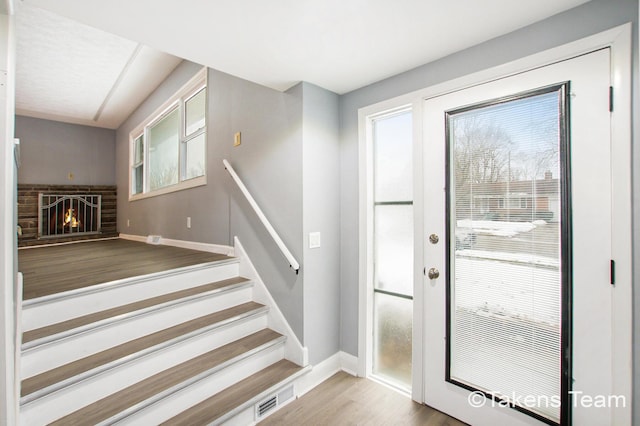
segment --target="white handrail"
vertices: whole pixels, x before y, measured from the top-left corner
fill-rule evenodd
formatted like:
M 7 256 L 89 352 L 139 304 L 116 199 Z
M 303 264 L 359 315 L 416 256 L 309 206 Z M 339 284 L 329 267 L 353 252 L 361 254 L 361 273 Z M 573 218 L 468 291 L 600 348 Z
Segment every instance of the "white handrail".
M 298 273 L 300 268 L 299 264 L 291 253 L 266 217 L 246 187 L 238 176 L 233 168 L 227 160 L 223 158 L 223 164 L 253 209 L 262 223 L 265 227 L 285 257 L 289 262 L 291 267 Z

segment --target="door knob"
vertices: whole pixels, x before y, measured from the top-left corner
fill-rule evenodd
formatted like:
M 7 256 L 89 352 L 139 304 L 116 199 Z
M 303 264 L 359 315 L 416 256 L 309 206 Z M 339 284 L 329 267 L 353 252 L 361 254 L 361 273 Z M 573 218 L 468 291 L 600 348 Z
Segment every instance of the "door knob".
M 438 278 L 440 274 L 438 269 L 434 268 L 430 268 L 427 274 L 430 279 L 436 279 Z

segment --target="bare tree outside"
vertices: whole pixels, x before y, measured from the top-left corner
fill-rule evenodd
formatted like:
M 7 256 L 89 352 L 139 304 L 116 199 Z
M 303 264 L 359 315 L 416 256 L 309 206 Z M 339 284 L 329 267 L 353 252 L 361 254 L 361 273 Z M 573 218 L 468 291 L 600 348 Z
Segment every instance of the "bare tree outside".
M 493 220 L 524 220 L 549 219 L 549 215 L 537 215 L 536 211 L 541 208 L 536 203 L 537 184 L 539 180 L 559 177 L 559 138 L 558 117 L 547 114 L 535 115 L 517 130 L 489 110 L 488 113 L 477 114 L 461 113 L 450 117 L 449 122 L 450 137 L 453 144 L 453 163 L 456 199 L 456 219 L 481 219 L 488 211 L 505 210 L 501 216 L 494 214 L 487 216 Z M 528 210 L 528 215 L 521 211 L 513 215 L 508 214 L 511 209 Z
M 452 139 L 454 143 L 454 159 L 456 202 L 456 219 L 470 218 L 473 207 L 473 185 L 477 184 L 503 181 L 507 179 L 509 157 L 508 152 L 511 145 L 511 138 L 500 126 L 493 122 L 485 120 L 477 115 L 462 115 L 452 119 L 449 125 L 452 132 Z

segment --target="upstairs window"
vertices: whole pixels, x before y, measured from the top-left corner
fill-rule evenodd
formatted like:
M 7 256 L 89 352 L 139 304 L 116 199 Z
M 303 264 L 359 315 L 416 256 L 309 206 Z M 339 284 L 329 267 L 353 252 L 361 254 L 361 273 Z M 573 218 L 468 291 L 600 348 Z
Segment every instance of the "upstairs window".
M 130 135 L 131 146 L 130 161 L 130 199 L 135 199 L 162 194 L 206 184 L 206 105 L 207 91 L 205 70 L 203 70 L 148 119 L 135 129 Z

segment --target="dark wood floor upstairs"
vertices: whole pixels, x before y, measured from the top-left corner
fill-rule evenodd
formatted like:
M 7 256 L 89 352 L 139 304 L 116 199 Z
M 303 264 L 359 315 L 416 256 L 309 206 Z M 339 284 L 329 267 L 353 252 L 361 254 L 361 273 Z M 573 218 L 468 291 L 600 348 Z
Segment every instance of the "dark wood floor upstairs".
M 23 299 L 27 300 L 117 280 L 200 264 L 232 259 L 224 255 L 161 245 L 153 245 L 121 239 L 111 239 L 43 247 L 20 249 L 18 255 L 19 271 L 23 273 L 24 281 Z

